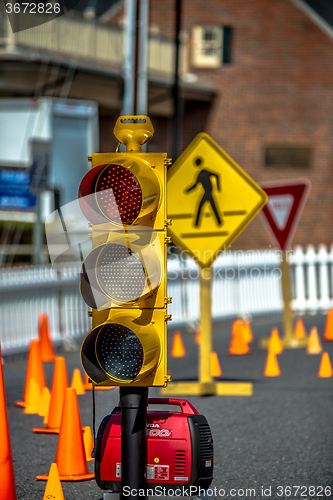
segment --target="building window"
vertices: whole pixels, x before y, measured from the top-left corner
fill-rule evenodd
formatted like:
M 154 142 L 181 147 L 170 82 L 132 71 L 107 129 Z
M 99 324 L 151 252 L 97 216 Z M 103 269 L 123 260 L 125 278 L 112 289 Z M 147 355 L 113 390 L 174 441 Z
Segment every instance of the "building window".
M 195 67 L 205 67 L 214 68 L 219 67 L 223 64 L 231 62 L 230 52 L 231 44 L 231 35 L 232 27 L 212 25 L 210 26 L 195 26 L 192 31 L 192 38 L 193 42 L 192 49 L 192 62 Z
M 311 163 L 312 155 L 312 147 L 286 146 L 275 145 L 273 146 L 267 146 L 265 149 L 265 159 L 264 159 L 266 167 L 284 167 L 288 168 L 291 167 L 306 168 L 310 167 Z

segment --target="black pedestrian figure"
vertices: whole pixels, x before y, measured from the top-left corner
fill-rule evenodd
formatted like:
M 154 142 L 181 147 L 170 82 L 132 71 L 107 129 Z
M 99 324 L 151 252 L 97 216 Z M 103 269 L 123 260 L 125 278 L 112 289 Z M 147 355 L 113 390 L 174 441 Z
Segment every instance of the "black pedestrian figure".
M 201 183 L 204 189 L 204 193 L 199 205 L 196 219 L 195 226 L 198 226 L 200 217 L 201 210 L 205 202 L 208 201 L 212 208 L 219 226 L 224 222 L 220 218 L 214 201 L 212 192 L 213 188 L 210 178 L 215 176 L 218 191 L 220 191 L 219 179 L 219 175 L 216 174 L 205 169 L 203 169 L 199 173 L 195 184 L 188 189 L 187 188 L 187 193 L 194 189 L 197 185 Z M 202 162 L 202 158 L 197 158 L 194 163 L 198 166 L 200 166 Z

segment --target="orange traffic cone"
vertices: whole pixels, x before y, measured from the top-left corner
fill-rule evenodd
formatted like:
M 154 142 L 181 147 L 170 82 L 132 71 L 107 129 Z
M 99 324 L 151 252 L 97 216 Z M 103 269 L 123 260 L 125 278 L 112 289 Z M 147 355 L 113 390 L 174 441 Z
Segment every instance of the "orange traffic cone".
M 243 329 L 243 323 L 240 319 L 233 322 L 231 338 L 229 349 L 226 354 L 233 355 L 240 355 L 249 354 L 250 350 L 244 338 Z
M 63 405 L 66 387 L 68 389 L 68 380 L 65 361 L 65 357 L 56 357 L 55 362 L 54 369 L 51 392 L 51 396 L 46 427 L 42 428 L 34 428 L 32 432 L 41 433 L 59 433 Z
M 269 350 L 267 356 L 266 363 L 264 371 L 264 375 L 268 377 L 275 377 L 280 375 L 280 370 L 278 362 L 275 353 Z
M 65 396 L 59 435 L 55 462 L 58 466 L 59 476 L 61 481 L 78 481 L 92 479 L 94 478 L 94 473 L 89 473 L 85 453 L 82 430 L 77 396 L 74 388 L 67 388 L 65 392 Z M 40 475 L 35 479 L 44 480 L 48 479 L 48 475 Z
M 319 371 L 318 376 L 322 378 L 328 378 L 332 376 L 333 374 L 332 367 L 331 365 L 329 356 L 327 352 L 324 352 L 322 355 Z
M 173 335 L 173 344 L 171 354 L 172 357 L 183 357 L 187 354 L 186 353 L 181 334 L 179 331 L 175 331 Z
M 92 453 L 94 448 L 94 442 L 90 426 L 86 426 L 84 427 L 83 428 L 83 438 L 85 451 L 86 461 L 91 461 L 95 459 L 92 457 Z
M 199 345 L 201 341 L 201 335 L 200 324 L 198 321 L 195 328 L 195 334 L 194 343 L 197 345 Z
M 32 378 L 29 381 L 28 389 L 27 394 L 27 398 L 26 405 L 24 409 L 24 413 L 29 414 L 38 414 L 39 412 L 41 401 L 41 393 L 40 388 L 36 380 Z
M 295 327 L 294 332 L 294 337 L 297 339 L 302 339 L 306 337 L 306 332 L 302 318 L 297 318 Z
M 92 383 L 88 381 L 89 379 L 87 374 L 85 372 L 84 377 L 84 379 L 83 386 L 86 391 L 88 390 L 92 390 Z M 95 386 L 95 390 L 109 390 L 114 389 L 117 387 L 115 386 Z
M 316 327 L 313 327 L 311 330 L 308 341 L 307 350 L 307 354 L 318 354 L 322 352 L 322 346 L 319 337 L 318 332 Z
M 275 353 L 275 354 L 279 354 L 283 352 L 283 346 L 280 338 L 278 333 L 278 329 L 276 328 L 271 329 L 271 334 L 268 347 L 268 350 Z
M 216 352 L 211 352 L 210 359 L 210 366 L 211 376 L 214 377 L 218 377 L 222 375 L 222 373 L 219 362 L 218 357 Z
M 0 348 L 0 444 L 1 442 L 0 451 L 0 476 L 1 480 L 0 495 L 0 500 L 16 500 L 16 493 L 15 484 L 13 463 L 9 431 L 5 392 L 1 356 L 1 346 Z
M 29 383 L 32 378 L 38 385 L 41 393 L 46 384 L 45 376 L 44 372 L 41 355 L 40 341 L 36 340 L 32 340 L 30 341 L 28 357 L 27 368 L 23 398 L 23 401 L 15 402 L 15 406 L 21 407 L 25 407 L 30 386 Z
M 72 380 L 71 383 L 71 387 L 75 388 L 77 395 L 80 395 L 85 394 L 85 390 L 82 379 L 80 370 L 79 368 L 75 368 L 73 372 Z
M 84 380 L 83 385 L 85 390 L 92 390 L 92 384 L 93 383 L 89 382 L 89 378 L 87 374 L 85 372 L 84 375 Z
M 52 462 L 50 469 L 46 486 L 44 494 L 43 500 L 47 500 L 51 499 L 58 500 L 65 500 L 64 497 L 62 488 L 59 476 L 57 464 Z
M 41 313 L 39 316 L 38 330 L 38 334 L 41 345 L 41 353 L 43 362 L 52 362 L 55 360 L 55 356 L 54 349 L 50 334 L 50 330 L 49 326 L 48 317 L 46 313 Z
M 327 341 L 332 341 L 333 339 L 333 308 L 332 308 L 328 310 L 326 322 L 324 336 L 323 334 L 322 340 Z
M 42 392 L 41 398 L 38 415 L 44 417 L 44 423 L 47 423 L 47 418 L 49 410 L 50 400 L 51 397 L 49 389 L 45 387 Z
M 253 342 L 253 340 L 254 340 L 251 326 L 250 321 L 248 318 L 245 318 L 243 322 L 243 334 L 244 340 L 247 344 Z

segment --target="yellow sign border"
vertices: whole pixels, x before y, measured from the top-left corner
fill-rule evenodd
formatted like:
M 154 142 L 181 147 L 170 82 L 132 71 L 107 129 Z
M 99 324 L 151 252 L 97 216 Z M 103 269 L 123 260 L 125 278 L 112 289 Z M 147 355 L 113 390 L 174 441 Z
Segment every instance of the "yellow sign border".
M 262 198 L 260 202 L 248 214 L 240 226 L 209 259 L 206 263 L 199 260 L 197 255 L 172 231 L 172 224 L 168 228 L 168 232 L 175 244 L 180 247 L 188 251 L 189 253 L 202 268 L 211 267 L 216 258 L 217 255 L 224 246 L 226 249 L 234 242 L 239 235 L 253 219 L 267 202 L 268 196 L 238 164 L 224 151 L 216 143 L 207 133 L 201 132 L 195 137 L 189 145 L 178 158 L 168 171 L 167 180 L 170 180 L 179 169 L 200 141 L 203 139 L 221 156 L 228 165 L 236 171 L 238 175 L 242 177 Z M 168 212 L 168 218 L 172 218 Z

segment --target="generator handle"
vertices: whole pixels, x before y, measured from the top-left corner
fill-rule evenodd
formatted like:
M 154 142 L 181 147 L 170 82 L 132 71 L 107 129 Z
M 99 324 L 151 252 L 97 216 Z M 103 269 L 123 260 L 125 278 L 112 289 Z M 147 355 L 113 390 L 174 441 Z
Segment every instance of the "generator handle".
M 183 399 L 167 398 L 149 398 L 148 400 L 148 404 L 174 405 L 176 405 L 180 407 L 181 408 L 181 412 L 185 414 L 198 415 L 199 413 L 192 404 L 188 401 Z

